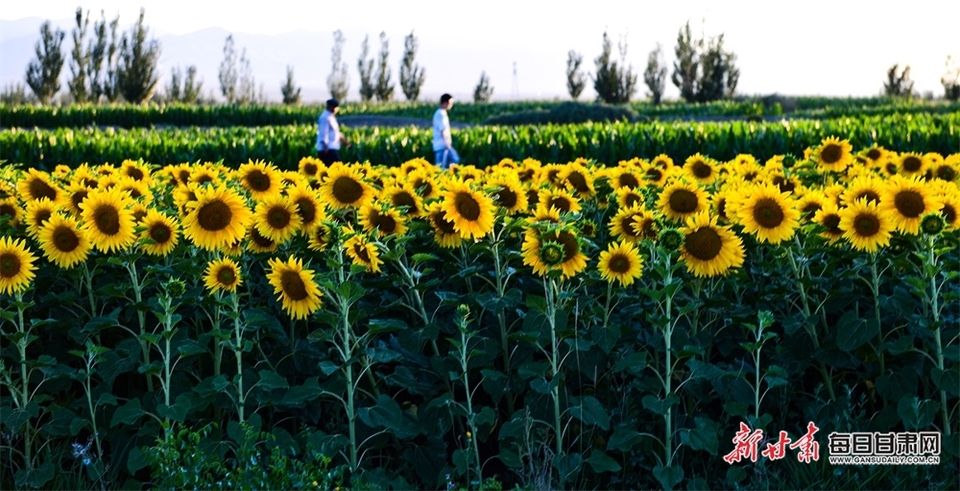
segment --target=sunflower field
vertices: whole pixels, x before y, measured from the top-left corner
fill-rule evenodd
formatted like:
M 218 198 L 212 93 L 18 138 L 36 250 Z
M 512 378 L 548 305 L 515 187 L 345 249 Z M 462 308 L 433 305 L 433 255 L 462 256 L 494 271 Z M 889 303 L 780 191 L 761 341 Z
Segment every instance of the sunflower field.
M 742 153 L 726 160 L 698 152 L 676 160 L 663 153 L 607 165 L 588 158 L 550 164 L 533 158 L 501 160 L 484 168 L 461 164 L 446 172 L 419 158 L 394 166 L 339 162 L 329 166 L 306 156 L 293 171 L 256 159 L 235 167 L 207 162 L 158 166 L 139 160 L 38 168 L 4 165 L 0 173 L 0 488 L 231 488 L 488 489 L 791 488 L 957 488 L 960 453 L 960 155 L 853 146 L 846 138 L 828 136 L 799 155 Z M 939 465 L 831 465 L 827 435 L 846 432 L 939 432 Z M 819 443 L 818 458 L 774 451 L 775 434 Z M 737 428 L 763 431 L 762 457 L 738 454 Z

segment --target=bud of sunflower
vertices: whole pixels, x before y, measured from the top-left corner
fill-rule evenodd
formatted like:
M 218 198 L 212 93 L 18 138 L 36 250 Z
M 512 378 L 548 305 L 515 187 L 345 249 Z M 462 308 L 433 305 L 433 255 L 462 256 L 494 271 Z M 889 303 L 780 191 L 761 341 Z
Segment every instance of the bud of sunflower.
M 665 228 L 660 232 L 658 240 L 661 245 L 668 250 L 674 251 L 680 249 L 684 242 L 684 235 L 679 230 L 672 228 Z
M 591 220 L 586 219 L 578 222 L 580 232 L 582 236 L 591 238 L 594 237 L 596 230 L 596 224 Z
M 168 281 L 165 286 L 166 292 L 170 297 L 179 297 L 184 294 L 186 289 L 185 284 L 182 280 L 174 278 Z
M 539 257 L 540 259 L 546 266 L 551 268 L 559 265 L 563 262 L 564 256 L 564 251 L 563 247 L 560 243 L 552 241 L 544 241 L 541 245 Z
M 943 218 L 939 213 L 929 213 L 921 219 L 920 227 L 923 232 L 928 235 L 937 235 L 944 229 L 945 225 Z

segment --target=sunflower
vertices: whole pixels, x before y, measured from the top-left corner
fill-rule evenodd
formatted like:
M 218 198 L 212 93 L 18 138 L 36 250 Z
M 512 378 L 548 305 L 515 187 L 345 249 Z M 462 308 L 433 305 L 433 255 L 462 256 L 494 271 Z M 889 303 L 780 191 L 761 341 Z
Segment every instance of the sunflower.
M 406 182 L 410 183 L 419 196 L 425 200 L 428 200 L 440 196 L 440 188 L 434 178 L 433 171 L 428 169 L 422 169 L 411 172 L 406 178 Z
M 490 193 L 497 205 L 505 210 L 508 215 L 524 212 L 528 209 L 529 202 L 527 195 L 520 182 L 514 174 L 502 174 L 498 176 L 488 180 L 487 184 L 496 189 L 490 192 Z
M 153 195 L 149 188 L 148 184 L 144 182 L 134 180 L 128 177 L 123 177 L 116 182 L 116 187 L 129 195 L 134 200 L 138 202 L 149 203 L 153 201 Z
M 876 203 L 880 201 L 883 188 L 883 182 L 880 178 L 870 175 L 865 175 L 854 178 L 847 186 L 846 190 L 840 194 L 840 204 L 847 206 L 858 200 L 863 199 Z
M 578 161 L 567 164 L 560 173 L 558 177 L 560 181 L 564 183 L 567 189 L 575 191 L 582 200 L 593 196 L 596 192 L 594 185 L 594 178 L 590 170 Z
M 220 177 L 220 173 L 210 163 L 206 163 L 203 165 L 192 167 L 189 182 L 196 185 L 201 186 L 209 184 L 214 186 L 218 186 L 222 183 Z
M 688 217 L 706 209 L 708 205 L 707 195 L 699 186 L 679 180 L 666 187 L 659 195 L 657 205 L 664 215 L 671 220 L 682 221 Z
M 428 206 L 426 213 L 427 219 L 434 231 L 434 241 L 442 248 L 453 248 L 459 246 L 462 242 L 462 238 L 455 228 L 454 223 L 445 218 L 445 213 L 442 208 L 441 202 L 437 201 Z
M 568 278 L 585 269 L 588 257 L 581 252 L 580 242 L 572 227 L 567 226 L 553 227 L 543 231 L 533 228 L 527 229 L 522 247 L 522 252 L 524 264 L 531 266 L 536 274 L 543 276 L 552 271 L 560 271 L 561 277 Z
M 10 225 L 15 226 L 19 223 L 21 216 L 23 212 L 18 204 L 18 200 L 13 196 L 1 199 L 0 200 L 0 219 L 5 219 Z
M 716 217 L 711 218 L 707 211 L 702 211 L 686 219 L 685 226 L 680 231 L 684 236 L 680 257 L 688 271 L 698 277 L 709 277 L 727 274 L 731 269 L 740 267 L 744 263 L 745 253 L 741 239 L 728 227 L 717 226 Z
M 609 171 L 611 185 L 614 189 L 619 191 L 623 188 L 634 190 L 641 186 L 641 180 L 637 175 L 638 169 L 629 165 L 628 167 L 622 167 L 614 168 Z M 644 164 L 639 164 L 643 166 Z
M 880 209 L 883 213 L 892 218 L 895 228 L 902 233 L 917 235 L 919 232 L 920 221 L 924 215 L 938 212 L 943 204 L 939 198 L 930 192 L 920 177 L 908 178 L 898 175 L 888 180 L 883 190 L 880 202 Z
M 841 172 L 854 161 L 852 151 L 852 147 L 848 140 L 841 140 L 835 137 L 829 137 L 823 140 L 812 156 L 817 163 L 820 170 L 834 172 Z
M 120 174 L 135 181 L 143 182 L 149 185 L 151 181 L 151 171 L 148 165 L 147 165 L 141 161 L 128 160 L 123 161 L 119 170 Z
M 79 215 L 82 213 L 80 206 L 89 194 L 91 188 L 79 182 L 73 182 L 66 186 L 64 193 L 65 195 L 64 202 L 74 214 Z
M 645 216 L 644 213 L 646 211 L 640 203 L 633 206 L 621 209 L 610 219 L 609 228 L 611 235 L 620 239 L 631 243 L 635 243 L 645 237 L 641 230 L 637 230 L 634 225 L 638 219 L 642 221 Z
M 249 230 L 249 240 L 246 244 L 246 250 L 256 253 L 271 253 L 276 251 L 278 246 L 274 240 L 261 234 L 256 226 L 251 226 Z
M 643 194 L 638 189 L 625 186 L 623 186 L 615 190 L 617 204 L 620 209 L 633 207 L 638 204 L 642 206 L 644 204 L 645 198 Z
M 333 235 L 333 231 L 329 225 L 320 222 L 306 229 L 306 235 L 308 238 L 308 248 L 312 250 L 319 251 L 324 251 L 334 238 Z
M 34 271 L 38 268 L 33 264 L 36 258 L 26 246 L 23 239 L 14 239 L 10 237 L 2 237 L 0 241 L 0 294 L 11 294 L 20 293 L 27 289 L 35 276 Z
M 287 195 L 296 208 L 296 211 L 301 220 L 300 230 L 305 230 L 313 226 L 318 223 L 327 219 L 325 210 L 316 195 L 316 193 L 305 184 L 300 184 L 287 189 Z
M 27 202 L 25 211 L 27 228 L 27 234 L 35 239 L 42 228 L 44 224 L 54 213 L 58 208 L 55 203 L 46 198 L 42 198 L 38 200 L 32 200 Z
M 382 200 L 389 203 L 399 211 L 411 217 L 417 217 L 422 215 L 424 211 L 423 199 L 417 194 L 416 190 L 410 182 L 402 184 L 398 183 L 394 183 L 384 188 L 381 194 Z
M 320 188 L 320 200 L 329 208 L 357 208 L 373 197 L 374 190 L 363 178 L 359 169 L 338 162 L 329 167 L 327 176 Z
M 560 217 L 561 215 L 559 210 L 555 207 L 548 208 L 543 204 L 538 205 L 530 219 L 530 223 L 541 222 L 548 222 L 556 224 L 559 224 L 561 220 Z
M 90 192 L 88 196 L 81 204 L 83 227 L 87 232 L 95 247 L 102 252 L 110 252 L 124 249 L 133 244 L 136 238 L 135 231 L 135 223 L 131 207 L 132 202 L 126 193 L 118 189 L 104 190 L 97 189 Z
M 844 231 L 844 236 L 854 248 L 863 251 L 876 252 L 879 247 L 888 245 L 894 227 L 893 220 L 881 211 L 878 204 L 864 199 L 859 199 L 839 211 L 840 221 L 839 228 Z
M 899 174 L 909 177 L 919 175 L 921 176 L 925 174 L 929 163 L 928 160 L 923 158 L 920 154 L 912 152 L 907 152 L 899 155 L 897 162 Z
M 708 185 L 714 182 L 718 178 L 719 172 L 717 164 L 711 159 L 710 159 L 698 153 L 687 158 L 682 167 L 685 175 L 689 178 L 702 185 Z
M 933 178 L 949 182 L 953 182 L 957 180 L 958 175 L 960 175 L 960 170 L 958 170 L 958 166 L 959 162 L 949 159 L 945 159 L 945 160 L 934 165 L 931 170 Z
M 55 213 L 44 224 L 37 237 L 40 247 L 46 257 L 60 268 L 66 269 L 86 260 L 92 245 L 87 235 L 82 229 L 76 218 L 59 213 Z
M 650 162 L 650 164 L 664 171 L 674 167 L 674 162 L 671 157 L 665 154 L 660 154 L 653 158 Z
M 955 190 L 953 191 L 939 196 L 942 201 L 942 206 L 940 212 L 941 216 L 944 218 L 946 230 L 955 230 L 960 228 L 960 192 Z
M 774 185 L 754 185 L 742 191 L 746 194 L 746 198 L 742 200 L 737 208 L 737 217 L 746 232 L 756 235 L 761 242 L 776 244 L 793 237 L 798 225 L 800 213 L 797 209 L 795 200 L 791 198 L 789 193 L 782 193 Z
M 364 266 L 369 272 L 376 273 L 380 273 L 380 266 L 382 262 L 379 257 L 379 252 L 376 246 L 369 242 L 365 234 L 361 233 L 355 233 L 344 242 L 342 246 L 355 265 Z M 350 235 L 353 230 L 347 229 L 344 235 Z
M 623 286 L 630 286 L 642 273 L 643 260 L 636 248 L 631 244 L 623 241 L 611 244 L 606 251 L 601 252 L 598 265 L 598 269 L 603 279 L 609 282 L 617 281 Z
M 314 279 L 314 271 L 303 267 L 301 260 L 290 256 L 286 262 L 273 258 L 267 261 L 271 271 L 266 275 L 269 281 L 282 304 L 282 307 L 290 317 L 296 320 L 305 318 L 319 309 L 322 304 L 322 293 Z
M 215 188 L 194 188 L 196 200 L 186 203 L 187 213 L 182 222 L 185 236 L 191 239 L 194 244 L 205 250 L 215 250 L 232 244 L 244 236 L 253 216 L 242 196 L 228 187 L 222 185 Z
M 642 238 L 653 241 L 656 240 L 660 232 L 661 227 L 654 212 L 648 210 L 644 210 L 638 215 L 634 215 L 630 226 L 634 232 Z
M 260 161 L 255 162 L 251 161 L 241 165 L 237 171 L 237 177 L 242 187 L 248 191 L 254 200 L 260 200 L 268 196 L 279 193 L 282 187 L 280 171 L 273 165 Z
M 821 209 L 816 212 L 813 217 L 813 221 L 818 224 L 823 228 L 819 235 L 828 241 L 828 243 L 832 244 L 840 240 L 843 236 L 844 232 L 840 227 L 840 223 L 841 219 L 838 206 L 831 202 L 826 202 Z
M 880 162 L 886 158 L 889 152 L 881 146 L 875 144 L 862 152 L 862 156 L 871 164 L 876 164 Z
M 254 221 L 256 229 L 262 236 L 270 239 L 278 244 L 282 244 L 291 238 L 299 231 L 302 224 L 302 219 L 298 213 L 298 208 L 288 196 L 277 194 L 266 197 L 256 205 L 254 212 Z
M 18 181 L 17 186 L 18 193 L 25 202 L 46 198 L 55 203 L 61 198 L 62 191 L 56 184 L 52 183 L 47 173 L 30 168 L 22 178 Z
M 372 233 L 376 233 L 378 237 L 384 237 L 390 235 L 394 235 L 401 236 L 406 233 L 407 227 L 405 222 L 401 217 L 399 212 L 388 205 L 382 203 L 370 202 L 360 207 L 359 214 L 359 221 L 366 232 Z
M 242 284 L 243 280 L 240 269 L 236 262 L 229 258 L 225 258 L 214 260 L 209 262 L 206 269 L 204 277 L 204 282 L 207 289 L 214 293 L 222 290 L 231 292 L 235 292 L 238 286 Z
M 149 209 L 143 219 L 141 225 L 144 229 L 141 234 L 141 247 L 148 254 L 154 256 L 163 257 L 171 253 L 179 242 L 178 233 L 179 227 L 177 221 L 173 218 L 161 212 L 154 209 Z
M 825 192 L 818 190 L 807 190 L 797 201 L 797 209 L 800 213 L 802 218 L 806 220 L 812 220 L 816 212 L 823 208 L 829 200 Z
M 308 178 L 320 178 L 319 174 L 326 169 L 326 165 L 321 161 L 314 157 L 308 156 L 301 159 L 298 165 L 298 170 L 300 174 Z
M 494 225 L 494 204 L 491 198 L 479 192 L 472 190 L 468 184 L 459 180 L 449 182 L 446 190 L 442 193 L 443 199 L 441 206 L 444 212 L 444 218 L 453 223 L 456 231 L 465 239 L 478 239 L 484 236 L 492 230 Z
M 563 213 L 578 213 L 581 209 L 580 203 L 578 199 L 565 189 L 549 188 L 541 191 L 539 200 L 546 208 L 556 208 Z

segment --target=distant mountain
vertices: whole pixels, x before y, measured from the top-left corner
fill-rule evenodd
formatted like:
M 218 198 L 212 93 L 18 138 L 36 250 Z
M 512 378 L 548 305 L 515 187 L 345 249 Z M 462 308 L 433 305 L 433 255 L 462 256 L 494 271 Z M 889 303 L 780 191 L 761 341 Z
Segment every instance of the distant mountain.
M 418 36 L 420 46 L 416 62 L 426 70 L 426 78 L 419 100 L 432 101 L 445 91 L 469 102 L 482 71 L 486 71 L 494 88 L 493 99 L 532 98 L 565 98 L 565 51 L 560 50 L 556 57 L 545 57 L 535 49 L 523 47 L 513 50 L 459 50 L 445 44 L 442 39 L 427 39 Z M 315 32 L 301 30 L 278 35 L 233 34 L 238 57 L 245 48 L 257 84 L 269 100 L 280 101 L 280 86 L 286 78 L 286 66 L 293 65 L 295 82 L 302 87 L 302 99 L 307 102 L 322 101 L 329 97 L 326 81 L 331 71 L 331 51 L 333 44 L 333 31 Z M 190 65 L 196 65 L 203 84 L 203 96 L 220 98 L 218 75 L 225 39 L 231 33 L 224 29 L 213 27 L 180 36 L 150 30 L 161 45 L 161 87 L 169 82 L 170 69 L 178 65 L 183 72 Z M 32 59 L 43 19 L 34 17 L 12 21 L 0 20 L 0 86 L 25 82 L 26 67 Z M 346 30 L 343 60 L 347 65 L 350 78 L 350 99 L 358 100 L 359 77 L 357 64 L 364 36 L 370 35 L 370 58 L 376 58 L 380 50 L 379 32 L 365 32 L 361 30 Z M 399 70 L 406 33 L 389 33 L 390 66 L 395 87 L 394 99 L 405 100 L 399 84 Z M 68 54 L 72 48 L 72 18 L 51 21 L 66 33 L 62 48 L 67 61 L 61 74 L 62 92 L 70 75 Z M 514 92 L 513 63 L 517 66 L 517 84 Z M 129 29 L 121 24 L 120 30 Z

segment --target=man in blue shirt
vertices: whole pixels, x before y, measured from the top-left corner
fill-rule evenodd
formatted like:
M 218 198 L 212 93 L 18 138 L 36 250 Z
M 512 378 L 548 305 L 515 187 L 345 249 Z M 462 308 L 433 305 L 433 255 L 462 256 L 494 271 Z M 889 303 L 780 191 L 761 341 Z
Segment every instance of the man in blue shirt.
M 325 164 L 329 165 L 335 162 L 341 161 L 338 151 L 341 147 L 341 143 L 347 147 L 351 144 L 341 133 L 335 116 L 338 111 L 339 103 L 336 99 L 329 99 L 326 103 L 326 108 L 321 114 L 318 119 L 318 129 L 316 143 L 316 149 L 320 160 Z
M 444 169 L 448 169 L 451 163 L 459 163 L 460 159 L 452 144 L 451 129 L 447 112 L 453 105 L 453 98 L 450 94 L 446 93 L 440 97 L 440 105 L 434 115 L 432 123 L 433 135 L 432 145 L 435 152 L 435 164 Z

